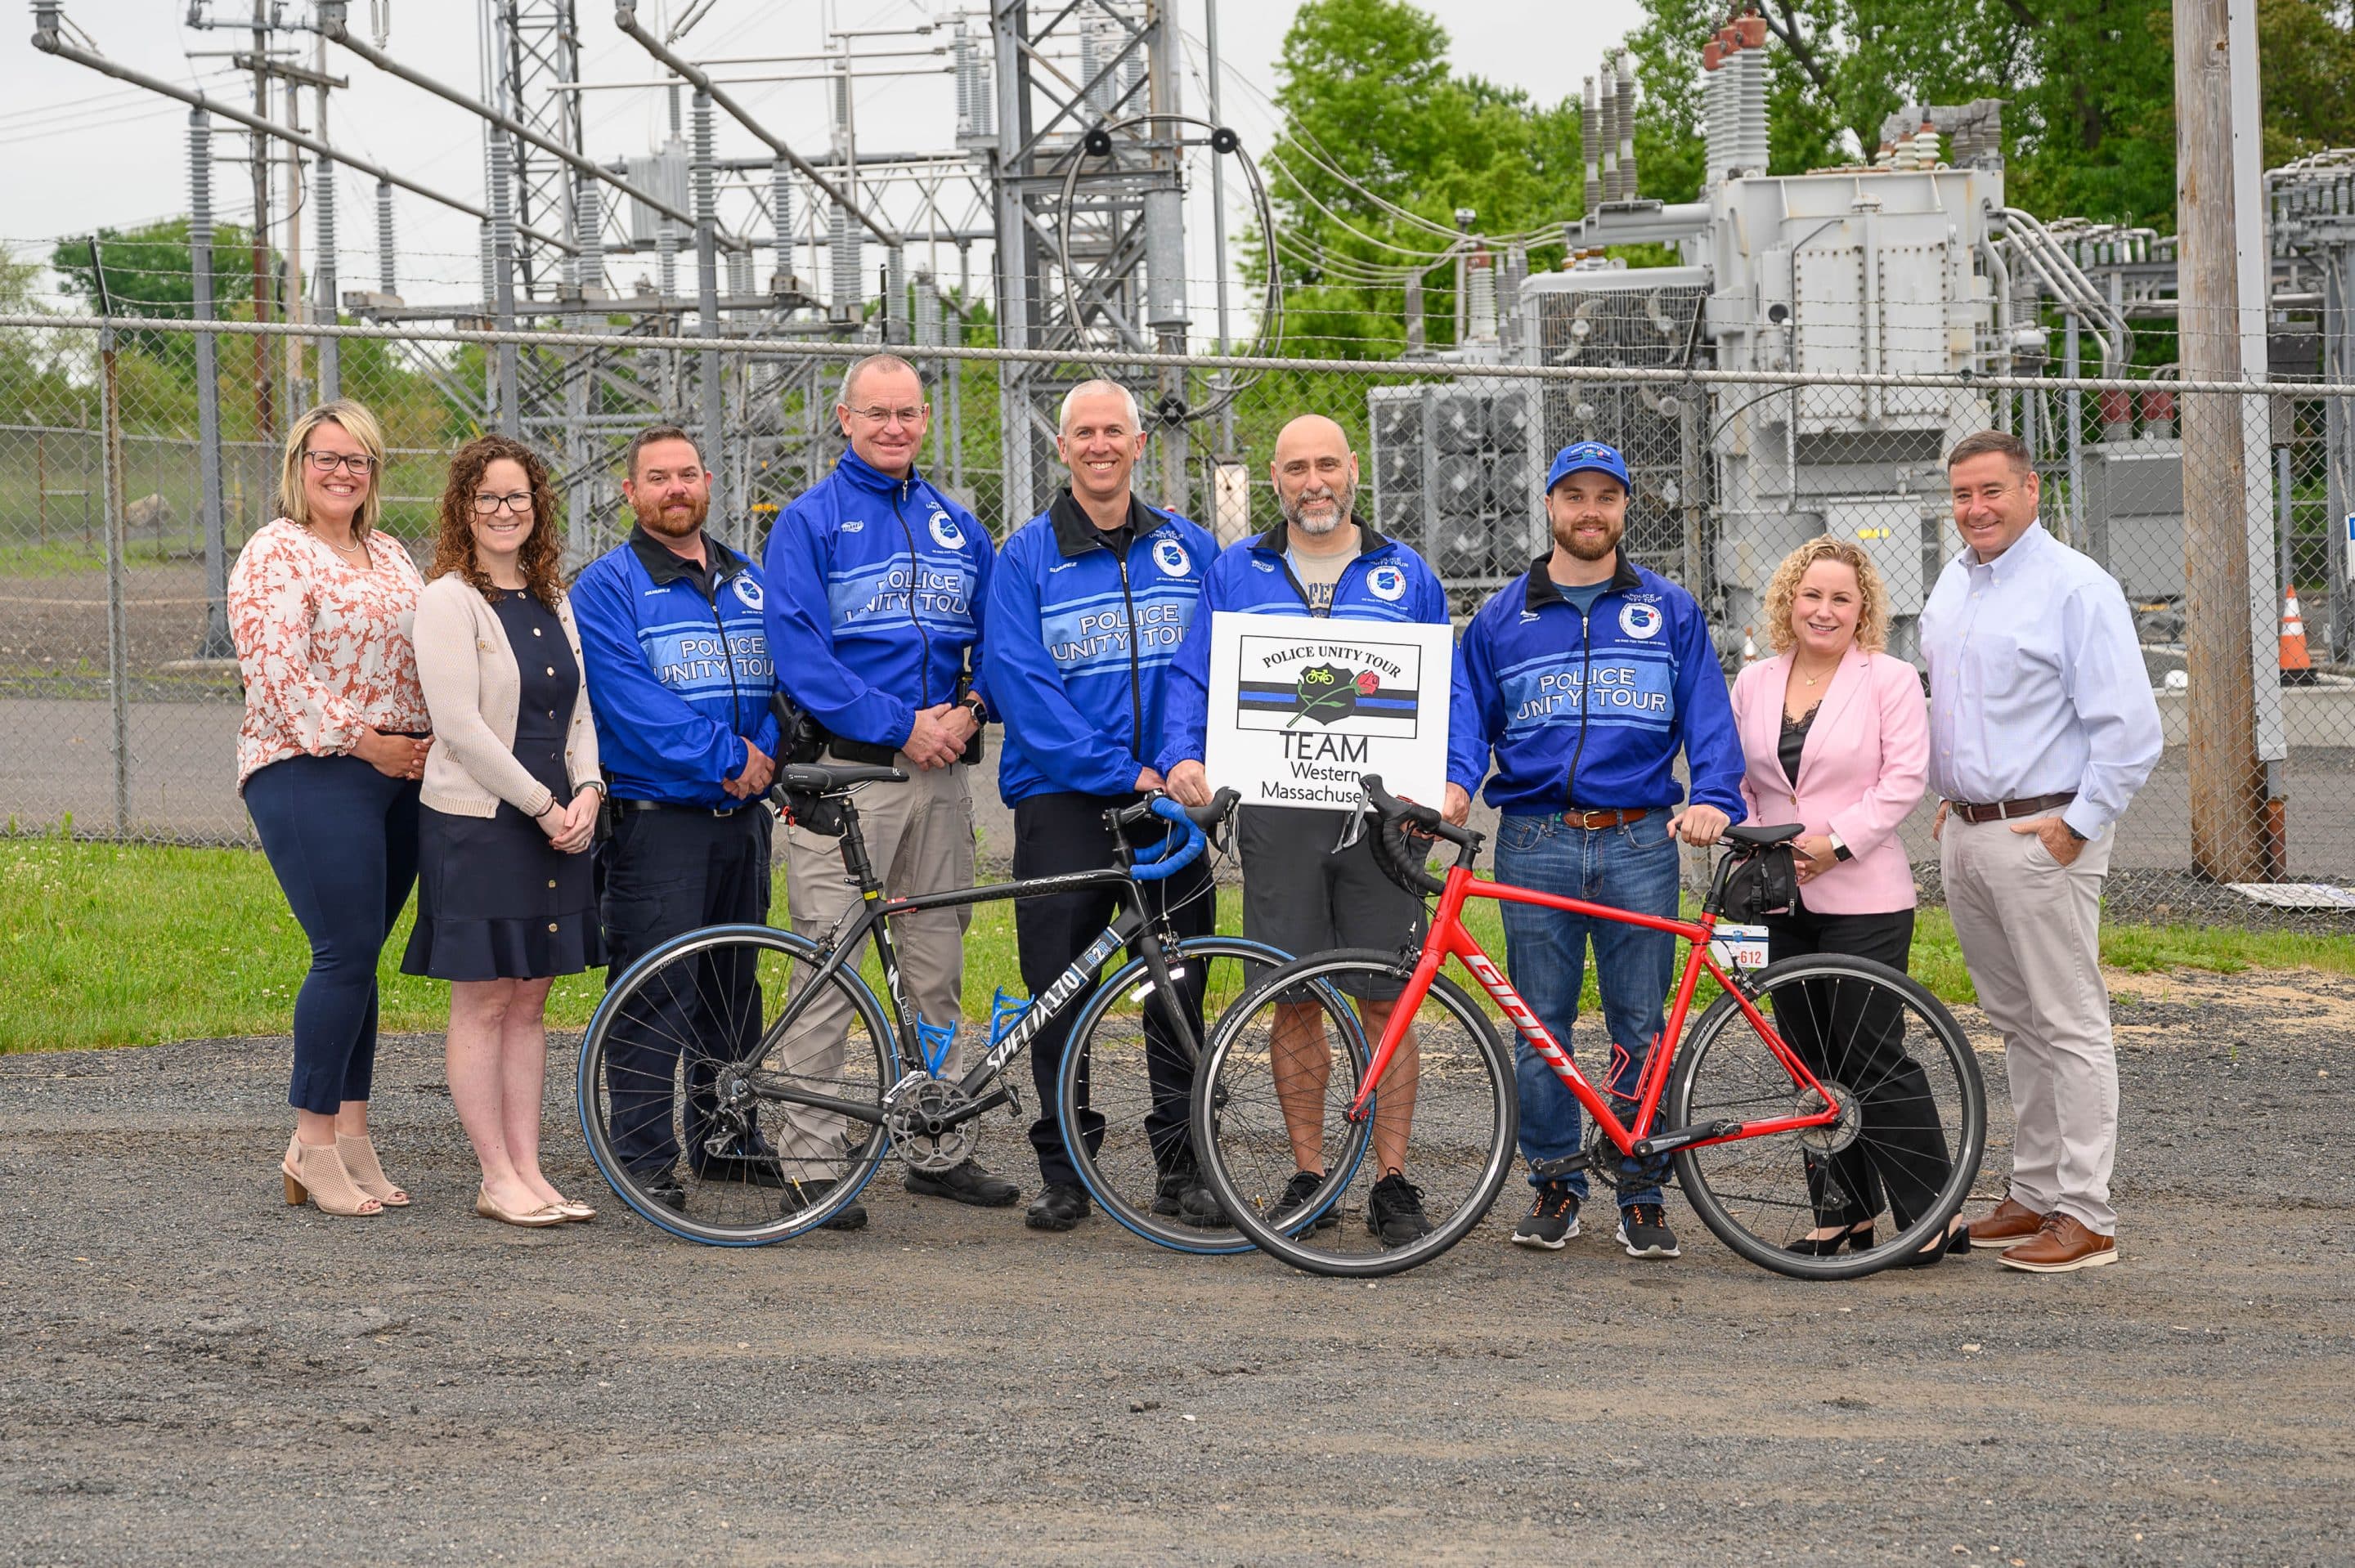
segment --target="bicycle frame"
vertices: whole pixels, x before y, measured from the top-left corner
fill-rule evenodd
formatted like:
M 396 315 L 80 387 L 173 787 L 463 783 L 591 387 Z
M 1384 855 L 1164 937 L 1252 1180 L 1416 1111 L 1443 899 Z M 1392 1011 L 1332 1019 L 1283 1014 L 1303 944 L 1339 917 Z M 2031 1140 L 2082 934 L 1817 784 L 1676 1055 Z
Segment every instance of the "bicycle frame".
M 1369 1116 L 1382 1076 L 1444 962 L 1452 956 L 1465 966 L 1624 1156 L 1648 1157 L 1678 1150 L 1828 1125 L 1838 1120 L 1843 1109 L 1757 1008 L 1751 989 L 1721 969 L 1709 951 L 1718 916 L 1706 909 L 1696 922 L 1654 916 L 1570 897 L 1476 879 L 1461 863 L 1449 870 L 1420 957 L 1397 1001 L 1348 1117 L 1358 1122 Z M 1530 906 L 1665 932 L 1688 943 L 1688 952 L 1663 1031 L 1639 1081 L 1633 1125 L 1624 1124 L 1461 922 L 1465 901 L 1475 896 Z M 1793 1079 L 1794 1087 L 1820 1096 L 1826 1108 L 1817 1113 L 1737 1123 L 1718 1122 L 1648 1136 L 1701 973 L 1716 979 Z

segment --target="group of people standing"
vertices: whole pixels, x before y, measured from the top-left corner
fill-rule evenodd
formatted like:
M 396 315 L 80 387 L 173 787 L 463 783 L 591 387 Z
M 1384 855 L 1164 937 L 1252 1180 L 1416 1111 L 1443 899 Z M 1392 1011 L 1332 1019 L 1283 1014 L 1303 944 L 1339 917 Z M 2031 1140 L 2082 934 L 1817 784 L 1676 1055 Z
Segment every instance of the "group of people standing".
M 1113 863 L 1105 810 L 1156 789 L 1202 805 L 1211 611 L 1446 623 L 1447 595 L 1420 555 L 1355 514 L 1359 464 L 1339 425 L 1306 415 L 1283 428 L 1269 470 L 1281 520 L 1222 551 L 1197 524 L 1139 499 L 1131 482 L 1148 434 L 1133 394 L 1111 381 L 1082 384 L 1062 400 L 1057 445 L 1071 482 L 1003 544 L 916 471 L 931 410 L 916 367 L 883 354 L 850 366 L 836 409 L 848 449 L 833 472 L 782 512 L 757 564 L 706 532 L 710 482 L 693 439 L 671 426 L 640 432 L 626 455 L 632 535 L 563 586 L 555 499 L 545 464 L 520 442 L 485 436 L 452 459 L 429 580 L 375 529 L 385 448 L 374 418 L 348 401 L 313 410 L 289 433 L 278 518 L 249 540 L 231 579 L 232 617 L 248 693 L 239 776 L 265 851 L 314 948 L 294 1018 L 296 1128 L 282 1162 L 289 1200 L 350 1215 L 406 1204 L 368 1136 L 377 959 L 414 881 L 419 909 L 403 969 L 453 982 L 447 1054 L 453 1099 L 483 1167 L 477 1213 L 527 1226 L 591 1219 L 538 1165 L 545 1001 L 553 978 L 603 965 L 612 978 L 661 941 L 705 925 L 768 919 L 774 820 L 763 800 L 782 756 L 898 767 L 907 777 L 861 792 L 861 831 L 891 898 L 972 885 L 975 847 L 968 776 L 987 723 L 1004 724 L 997 786 L 1014 813 L 1013 874 L 1042 877 Z M 1679 843 L 1711 844 L 1732 821 L 1800 822 L 1798 901 L 1769 922 L 1771 956 L 1840 950 L 1905 967 L 1916 891 L 1897 827 L 1934 788 L 1948 904 L 1987 1014 L 2004 1033 L 2019 1127 L 2011 1191 L 1996 1213 L 1931 1245 L 1921 1261 L 1993 1245 L 2018 1268 L 2062 1270 L 2113 1259 L 2116 1080 L 2094 938 L 2113 823 L 2158 757 L 2158 724 L 2117 585 L 2037 525 L 2037 481 L 2019 441 L 1985 431 L 1949 456 L 1962 541 L 1921 621 L 1932 686 L 1887 652 L 1888 593 L 1863 549 L 1827 535 L 1792 553 L 1766 594 L 1774 654 L 1727 686 L 1698 603 L 1626 555 L 1627 469 L 1611 447 L 1579 442 L 1556 456 L 1544 496 L 1552 547 L 1472 617 L 1455 657 L 1445 815 L 1461 823 L 1485 783 L 1505 880 L 1657 916 L 1677 913 Z M 1295 953 L 1413 942 L 1424 910 L 1375 868 L 1369 844 L 1335 850 L 1334 814 L 1246 805 L 1239 818 L 1246 935 Z M 1541 1022 L 1567 1047 L 1592 943 L 1616 1094 L 1633 1090 L 1662 1024 L 1674 948 L 1669 935 L 1508 904 L 1508 968 Z M 636 1042 L 641 1088 L 613 1094 L 614 1149 L 656 1201 L 687 1201 L 677 1172 L 784 1187 L 838 1142 L 830 1118 L 799 1109 L 719 1152 L 672 1100 L 680 1019 Z M 1884 1205 L 1901 1229 L 1946 1177 L 1941 1149 L 1876 1139 L 1871 1168 L 1838 1171 L 1801 1248 L 1862 1247 Z M 896 920 L 907 995 L 930 1025 L 961 1022 L 966 906 Z M 1034 992 L 1052 982 L 1112 916 L 1115 893 L 1094 888 L 1017 902 L 1020 971 Z M 1091 1210 L 1055 1115 L 1059 1028 L 1035 1040 L 1037 1230 L 1070 1230 Z M 789 823 L 784 855 L 793 927 L 823 938 L 853 901 L 834 838 Z M 1537 1171 L 1581 1149 L 1579 1107 L 1525 1041 L 1518 1059 L 1524 1154 Z M 1429 1228 L 1406 1165 L 1408 1106 L 1378 1118 L 1366 1226 L 1395 1243 Z M 1155 1210 L 1205 1227 L 1226 1224 L 1177 1113 L 1148 1129 L 1161 1176 Z M 1628 1162 L 1615 1237 L 1636 1257 L 1678 1256 L 1653 1166 Z M 1514 1242 L 1555 1250 L 1578 1234 L 1585 1178 L 1539 1177 Z M 1211 930 L 1216 905 L 1199 865 L 1143 890 L 1150 916 L 1184 938 Z M 907 1179 L 909 1191 L 984 1207 L 1018 1202 L 1018 1184 L 971 1161 Z M 786 1048 L 805 1072 L 839 1055 L 849 1020 L 809 1015 Z M 1306 1017 L 1278 1022 L 1278 1056 L 1321 1061 Z M 1182 1061 L 1155 1054 L 1156 1101 L 1183 1107 Z M 1374 1030 L 1394 999 L 1357 999 Z M 1322 1180 L 1305 1156 L 1295 1201 Z M 856 1202 L 827 1223 L 864 1226 Z

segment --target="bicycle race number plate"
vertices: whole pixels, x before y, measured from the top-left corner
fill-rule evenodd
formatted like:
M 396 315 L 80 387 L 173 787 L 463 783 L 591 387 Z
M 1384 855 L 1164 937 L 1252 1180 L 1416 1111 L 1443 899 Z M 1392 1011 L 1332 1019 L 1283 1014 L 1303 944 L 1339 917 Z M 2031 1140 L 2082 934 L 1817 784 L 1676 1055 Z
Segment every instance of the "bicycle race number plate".
M 1237 789 L 1244 804 L 1331 810 L 1357 805 L 1360 775 L 1377 774 L 1391 793 L 1437 806 L 1444 795 L 1452 634 L 1448 625 L 1322 620 L 1222 612 L 1213 615 L 1205 765 L 1211 785 Z
M 1768 928 L 1762 925 L 1746 925 L 1721 922 L 1715 928 L 1711 948 L 1712 955 L 1722 967 L 1736 962 L 1745 969 L 1755 970 L 1766 968 L 1768 961 Z

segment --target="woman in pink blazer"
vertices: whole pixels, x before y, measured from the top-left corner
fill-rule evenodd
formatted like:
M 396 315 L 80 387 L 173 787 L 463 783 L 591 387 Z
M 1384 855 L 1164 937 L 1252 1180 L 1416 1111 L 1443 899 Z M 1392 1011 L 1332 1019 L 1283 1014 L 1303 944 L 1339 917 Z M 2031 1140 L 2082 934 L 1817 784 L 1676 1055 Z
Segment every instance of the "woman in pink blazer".
M 1888 594 L 1875 566 L 1854 543 L 1825 535 L 1806 542 L 1782 562 L 1766 590 L 1764 614 L 1775 656 L 1743 669 L 1732 688 L 1732 704 L 1746 763 L 1742 789 L 1752 823 L 1804 823 L 1806 832 L 1796 842 L 1799 899 L 1786 915 L 1767 916 L 1771 961 L 1817 951 L 1849 954 L 1906 969 L 1917 897 L 1909 861 L 1895 830 L 1923 796 L 1929 745 L 1926 704 L 1915 667 L 1885 652 Z M 1904 1052 L 1899 1021 L 1866 1019 L 1854 1030 L 1839 1029 L 1846 1061 L 1817 1065 L 1863 1088 L 1864 1119 L 1872 1134 L 1827 1160 L 1807 1158 L 1818 1225 L 1791 1249 L 1817 1255 L 1869 1247 L 1884 1201 L 1900 1230 L 1930 1204 L 1950 1171 L 1947 1153 L 1925 1077 Z M 1934 1244 L 1917 1261 L 1933 1264 L 1950 1249 Z

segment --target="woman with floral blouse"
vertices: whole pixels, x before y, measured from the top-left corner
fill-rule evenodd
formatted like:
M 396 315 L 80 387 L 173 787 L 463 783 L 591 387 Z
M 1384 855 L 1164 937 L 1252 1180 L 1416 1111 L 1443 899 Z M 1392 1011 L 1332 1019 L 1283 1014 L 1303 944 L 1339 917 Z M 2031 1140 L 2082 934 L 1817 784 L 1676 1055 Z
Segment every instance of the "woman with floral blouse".
M 377 419 L 360 404 L 341 400 L 312 409 L 294 423 L 285 445 L 280 488 L 281 515 L 250 537 L 229 579 L 229 607 L 247 704 L 237 746 L 240 790 L 271 864 L 312 948 L 312 962 L 294 1005 L 292 1102 L 297 1125 L 282 1163 L 287 1200 L 338 1215 L 369 1215 L 409 1203 L 409 1194 L 387 1179 L 369 1139 L 367 1113 L 378 1026 L 378 957 L 416 878 L 420 782 L 432 737 L 410 637 L 422 578 L 403 546 L 377 533 L 385 445 Z

